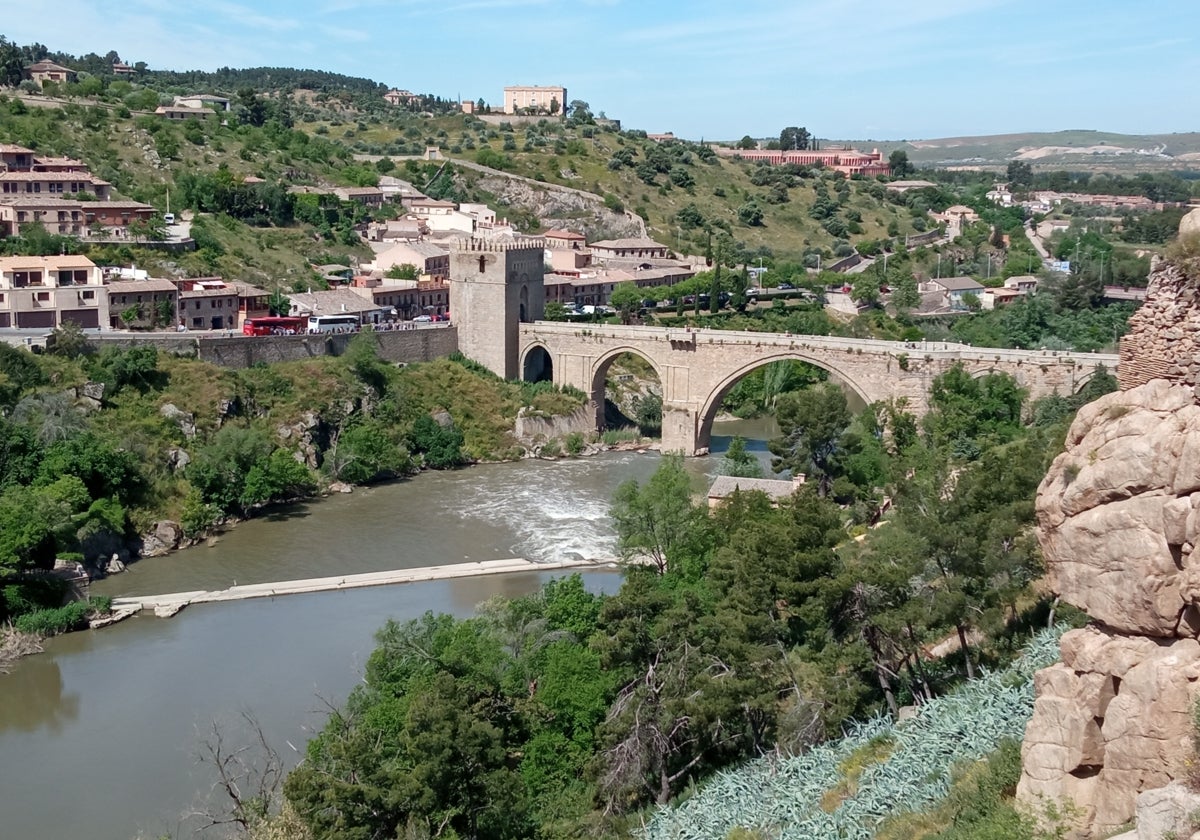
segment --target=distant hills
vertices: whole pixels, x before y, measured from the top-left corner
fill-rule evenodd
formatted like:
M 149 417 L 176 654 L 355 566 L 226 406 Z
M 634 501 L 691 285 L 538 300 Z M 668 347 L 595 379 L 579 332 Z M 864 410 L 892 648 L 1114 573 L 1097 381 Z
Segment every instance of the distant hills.
M 898 149 L 906 151 L 910 161 L 919 166 L 971 166 L 988 167 L 1003 166 L 1013 159 L 1025 160 L 1037 168 L 1098 169 L 1130 171 L 1194 170 L 1200 173 L 1200 132 L 1134 135 L 1090 130 L 1065 130 L 1054 132 L 1036 132 L 892 141 L 856 140 L 844 142 L 861 149 L 879 148 L 886 155 Z

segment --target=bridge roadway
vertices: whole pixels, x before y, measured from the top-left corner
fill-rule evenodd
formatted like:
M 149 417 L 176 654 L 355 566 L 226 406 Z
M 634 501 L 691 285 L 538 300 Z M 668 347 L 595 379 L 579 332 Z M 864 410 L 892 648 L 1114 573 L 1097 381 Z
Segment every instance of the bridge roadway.
M 159 595 L 133 596 L 113 598 L 113 612 L 126 614 L 143 610 L 153 610 L 159 617 L 171 617 L 187 605 L 231 601 L 386 585 L 520 572 L 541 572 L 590 567 L 599 568 L 615 565 L 615 560 L 568 559 L 559 561 L 535 562 L 518 558 L 512 558 L 336 576 L 233 586 L 223 590 L 210 591 L 200 590 Z
M 526 380 L 549 377 L 558 385 L 573 385 L 591 396 L 597 407 L 597 423 L 602 419 L 606 375 L 613 361 L 626 351 L 641 356 L 654 368 L 663 387 L 663 450 L 695 455 L 707 453 L 712 423 L 726 394 L 748 373 L 771 362 L 795 358 L 821 367 L 865 404 L 892 399 L 902 400 L 918 416 L 927 411 L 929 389 L 934 378 L 960 363 L 975 378 L 995 371 L 1011 374 L 1033 399 L 1056 393 L 1066 395 L 1077 392 L 1101 365 L 1115 373 L 1119 357 L 1114 354 L 980 348 L 949 342 L 907 342 L 723 330 L 579 324 L 539 321 L 520 324 L 520 367 Z

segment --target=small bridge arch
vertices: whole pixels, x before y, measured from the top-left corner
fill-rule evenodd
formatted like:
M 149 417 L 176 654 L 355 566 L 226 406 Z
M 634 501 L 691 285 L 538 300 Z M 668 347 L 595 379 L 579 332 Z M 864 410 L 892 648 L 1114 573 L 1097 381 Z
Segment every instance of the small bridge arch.
M 537 342 L 523 349 L 520 362 L 523 381 L 529 382 L 554 381 L 554 367 L 553 356 L 544 343 Z

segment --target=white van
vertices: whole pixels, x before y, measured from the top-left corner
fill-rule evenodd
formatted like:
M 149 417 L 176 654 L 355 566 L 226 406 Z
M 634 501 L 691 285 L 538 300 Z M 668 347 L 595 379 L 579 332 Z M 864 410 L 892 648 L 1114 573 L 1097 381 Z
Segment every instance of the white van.
M 164 213 L 163 220 L 166 225 L 174 225 L 176 221 L 174 213 Z

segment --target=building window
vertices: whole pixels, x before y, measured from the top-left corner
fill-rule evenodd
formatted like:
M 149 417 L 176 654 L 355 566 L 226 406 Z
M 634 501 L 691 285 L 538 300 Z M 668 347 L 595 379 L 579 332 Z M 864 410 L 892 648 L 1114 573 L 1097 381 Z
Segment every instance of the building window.
M 203 328 L 203 317 L 194 317 L 192 320 L 192 326 L 195 328 Z
M 36 292 L 36 300 L 40 302 L 48 302 L 50 298 L 50 292 Z
M 95 295 L 94 291 L 82 291 L 82 299 L 87 300 L 94 300 Z

